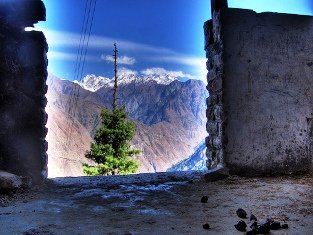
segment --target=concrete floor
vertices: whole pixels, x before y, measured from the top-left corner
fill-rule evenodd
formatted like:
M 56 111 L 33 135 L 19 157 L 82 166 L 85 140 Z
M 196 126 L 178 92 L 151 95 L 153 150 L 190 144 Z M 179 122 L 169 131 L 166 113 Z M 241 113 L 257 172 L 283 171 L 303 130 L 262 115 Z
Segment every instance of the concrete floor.
M 239 219 L 236 215 L 236 210 L 240 207 L 257 216 L 259 220 L 272 218 L 289 224 L 289 229 L 275 231 L 270 234 L 313 234 L 313 177 L 283 178 L 247 178 L 231 177 L 224 180 L 206 184 L 202 178 L 203 173 L 188 173 L 166 173 L 126 176 L 63 178 L 57 178 L 52 180 L 45 186 L 34 191 L 20 194 L 12 198 L 0 208 L 0 234 L 57 235 L 90 234 L 94 235 L 113 234 L 129 235 L 136 234 L 245 234 L 234 229 L 234 225 Z M 208 203 L 200 203 L 201 198 L 204 194 L 209 197 Z M 206 230 L 201 226 L 209 222 L 211 230 Z

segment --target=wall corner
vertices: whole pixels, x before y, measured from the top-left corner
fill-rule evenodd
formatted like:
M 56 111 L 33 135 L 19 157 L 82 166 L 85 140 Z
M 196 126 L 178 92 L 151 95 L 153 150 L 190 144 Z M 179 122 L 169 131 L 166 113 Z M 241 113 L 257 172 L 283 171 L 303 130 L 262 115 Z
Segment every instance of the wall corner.
M 206 153 L 207 157 L 207 165 L 209 169 L 212 169 L 224 165 L 224 160 L 226 139 L 224 134 L 226 118 L 223 102 L 223 85 L 224 69 L 223 48 L 223 44 L 221 32 L 221 10 L 228 6 L 226 1 L 211 0 L 212 8 L 212 19 L 204 23 L 205 44 L 205 48 L 207 60 L 206 67 L 207 65 L 207 88 L 210 96 L 207 99 L 207 109 L 206 113 L 207 119 L 207 123 L 206 128 L 209 135 L 206 139 L 206 143 L 207 149 Z

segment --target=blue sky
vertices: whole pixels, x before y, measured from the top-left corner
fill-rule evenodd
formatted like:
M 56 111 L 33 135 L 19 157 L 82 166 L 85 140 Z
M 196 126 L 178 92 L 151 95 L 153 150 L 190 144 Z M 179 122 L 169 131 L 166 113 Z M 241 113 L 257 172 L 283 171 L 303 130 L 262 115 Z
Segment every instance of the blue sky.
M 109 77 L 113 77 L 113 67 L 111 59 L 114 41 L 118 44 L 119 54 L 119 70 L 132 73 L 143 74 L 153 71 L 158 73 L 169 72 L 174 74 L 183 79 L 193 78 L 205 80 L 205 54 L 203 50 L 203 23 L 210 18 L 210 0 L 97 0 L 88 48 L 83 70 L 79 74 L 75 68 L 76 62 L 85 11 L 92 13 L 95 0 L 43 0 L 47 9 L 47 21 L 37 24 L 36 27 L 45 32 L 49 45 L 49 71 L 63 79 L 78 80 L 87 74 L 94 74 Z M 312 14 L 312 1 L 308 0 L 229 0 L 229 7 L 253 9 L 258 12 L 268 11 L 303 14 Z M 86 38 L 85 45 L 88 43 Z

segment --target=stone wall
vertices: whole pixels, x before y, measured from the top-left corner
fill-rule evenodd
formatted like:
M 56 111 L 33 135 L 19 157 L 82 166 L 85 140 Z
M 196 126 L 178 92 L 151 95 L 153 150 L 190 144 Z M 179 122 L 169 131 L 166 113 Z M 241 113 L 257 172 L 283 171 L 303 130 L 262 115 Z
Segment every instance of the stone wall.
M 47 75 L 47 60 L 46 53 L 48 49 L 45 38 L 42 32 L 31 31 L 27 33 L 24 29 L 40 21 L 45 20 L 45 8 L 43 3 L 39 0 L 15 1 L 5 0 L 0 2 L 0 113 L 0 169 L 23 176 L 28 176 L 32 178 L 34 183 L 38 183 L 47 176 L 47 143 L 45 139 L 47 132 L 45 125 L 47 120 L 47 115 L 45 111 L 45 107 L 47 102 L 45 95 L 47 91 L 46 79 Z
M 210 93 L 207 115 L 208 119 L 207 128 L 209 135 L 207 140 L 209 167 L 213 167 L 219 163 L 223 163 L 229 168 L 230 173 L 249 176 L 258 175 L 273 175 L 307 173 L 312 169 L 313 103 L 313 53 L 313 17 L 287 14 L 269 13 L 258 14 L 250 10 L 223 8 L 213 9 L 212 20 L 205 24 L 208 77 L 208 89 Z
M 221 9 L 227 8 L 227 1 L 211 0 L 212 20 L 207 21 L 204 25 L 205 39 L 205 48 L 207 59 L 207 68 L 208 72 L 207 77 L 209 96 L 207 99 L 207 108 L 206 115 L 208 120 L 207 123 L 207 130 L 209 135 L 206 140 L 208 162 L 207 164 L 209 169 L 219 166 L 224 164 L 225 126 L 225 117 L 223 101 L 223 85 L 224 71 L 223 58 L 224 50 L 223 41 L 221 35 Z

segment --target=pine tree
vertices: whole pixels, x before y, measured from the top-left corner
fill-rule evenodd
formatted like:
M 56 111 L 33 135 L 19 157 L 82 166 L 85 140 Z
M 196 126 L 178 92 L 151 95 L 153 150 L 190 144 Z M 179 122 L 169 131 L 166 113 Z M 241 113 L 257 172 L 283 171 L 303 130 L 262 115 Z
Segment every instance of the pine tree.
M 112 111 L 106 108 L 101 111 L 102 122 L 100 127 L 97 131 L 94 139 L 96 143 L 92 143 L 90 150 L 86 153 L 85 157 L 94 161 L 97 165 L 90 165 L 84 164 L 84 173 L 88 175 L 111 175 L 135 173 L 139 166 L 139 162 L 131 158 L 141 152 L 136 149 L 132 149 L 129 143 L 133 138 L 136 130 L 135 123 L 127 119 L 127 114 L 124 107 L 117 107 L 117 53 L 116 44 L 114 44 L 114 65 L 115 79 L 113 91 L 112 107 Z

